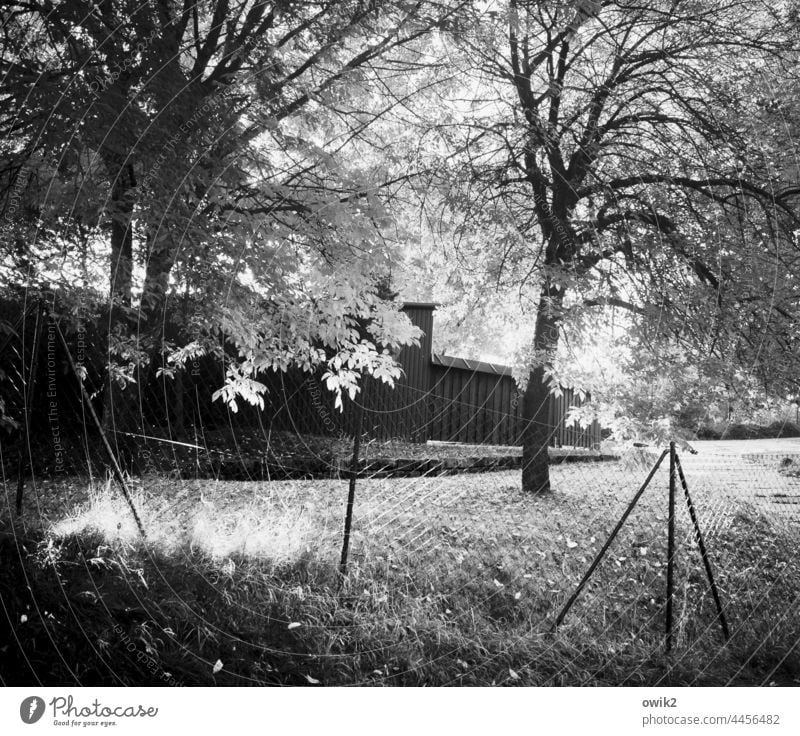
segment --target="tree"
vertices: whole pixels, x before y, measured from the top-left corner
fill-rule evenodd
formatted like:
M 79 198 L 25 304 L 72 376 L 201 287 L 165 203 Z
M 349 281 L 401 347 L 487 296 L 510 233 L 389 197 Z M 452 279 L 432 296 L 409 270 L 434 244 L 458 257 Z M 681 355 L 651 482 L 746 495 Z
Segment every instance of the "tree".
M 439 20 L 439 8 L 424 2 L 271 2 L 264 0 L 78 0 L 68 3 L 29 0 L 8 3 L 1 60 L 4 207 L 20 189 L 30 194 L 34 208 L 14 242 L 27 280 L 54 280 L 54 270 L 40 252 L 63 252 L 64 243 L 84 231 L 84 250 L 108 249 L 106 268 L 112 306 L 109 323 L 110 352 L 106 410 L 126 403 L 127 391 L 111 402 L 112 392 L 151 369 L 159 354 L 168 354 L 173 367 L 198 351 L 218 349 L 220 335 L 237 347 L 241 360 L 229 366 L 226 385 L 218 395 L 235 406 L 236 396 L 259 402 L 258 372 L 297 364 L 310 371 L 323 364 L 331 390 L 354 392 L 364 371 L 390 381 L 399 371 L 385 350 L 414 340 L 415 332 L 398 310 L 376 296 L 375 279 L 387 271 L 392 255 L 384 233 L 388 216 L 380 196 L 380 173 L 353 156 L 352 142 L 381 114 L 380 105 L 362 104 L 358 114 L 339 115 L 349 98 L 360 94 L 362 103 L 372 94 L 362 86 L 376 78 L 375 63 L 403 72 L 393 54 L 426 34 Z M 192 343 L 181 347 L 165 344 L 162 332 L 167 299 L 190 295 Z M 56 275 L 69 284 L 75 271 L 62 265 Z M 356 326 L 366 322 L 371 340 L 362 339 Z
M 462 211 L 463 228 L 473 228 L 489 209 L 512 225 L 514 263 L 527 261 L 531 288 L 539 292 L 530 364 L 524 396 L 523 489 L 536 493 L 549 491 L 547 406 L 551 371 L 563 326 L 575 311 L 618 304 L 642 315 L 657 314 L 662 332 L 687 340 L 710 300 L 719 344 L 731 339 L 746 351 L 743 336 L 775 321 L 775 308 L 757 294 L 759 277 L 748 271 L 756 314 L 748 327 L 734 314 L 746 291 L 735 281 L 745 270 L 741 256 L 751 251 L 755 260 L 765 257 L 773 243 L 788 257 L 792 245 L 786 230 L 796 227 L 795 188 L 786 184 L 781 170 L 759 151 L 757 134 L 738 117 L 753 111 L 751 101 L 737 92 L 737 85 L 767 65 L 782 64 L 792 44 L 776 14 L 737 0 L 617 0 L 562 2 L 511 0 L 478 7 L 450 37 L 452 56 L 470 80 L 474 101 L 460 123 L 438 132 L 459 154 L 449 172 L 458 182 L 451 195 L 452 212 Z M 781 319 L 785 326 L 795 318 L 796 301 Z M 709 339 L 707 328 L 695 337 Z

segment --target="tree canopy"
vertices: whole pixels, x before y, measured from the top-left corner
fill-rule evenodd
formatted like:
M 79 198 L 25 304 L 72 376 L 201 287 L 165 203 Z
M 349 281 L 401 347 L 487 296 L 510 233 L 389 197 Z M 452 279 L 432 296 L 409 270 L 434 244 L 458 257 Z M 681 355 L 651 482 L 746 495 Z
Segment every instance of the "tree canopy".
M 797 393 L 798 166 L 793 143 L 797 105 L 798 13 L 791 2 L 766 5 L 738 0 L 506 0 L 293 2 L 275 0 L 13 1 L 7 4 L 0 55 L 0 180 L 4 282 L 65 289 L 107 287 L 111 305 L 108 328 L 111 357 L 108 385 L 135 379 L 161 353 L 172 367 L 227 340 L 239 352 L 217 396 L 259 402 L 261 371 L 323 367 L 331 390 L 353 394 L 365 372 L 390 382 L 399 373 L 391 352 L 419 336 L 379 287 L 394 273 L 415 289 L 444 290 L 460 300 L 453 313 L 461 320 L 513 298 L 530 325 L 529 345 L 520 359 L 525 418 L 523 488 L 547 491 L 548 393 L 561 378 L 590 387 L 604 411 L 638 411 L 635 385 L 652 385 L 657 368 L 667 376 L 696 371 L 695 392 L 725 393 L 756 384 L 775 394 Z M 604 386 L 564 364 L 564 349 L 589 342 L 612 310 L 625 310 L 627 387 L 614 378 Z M 190 341 L 175 346 L 164 339 L 163 324 L 167 308 L 180 303 Z M 484 332 L 498 329 L 501 318 L 481 321 Z
M 395 307 L 375 296 L 375 281 L 387 272 L 395 246 L 380 183 L 395 174 L 384 160 L 358 154 L 364 131 L 385 112 L 385 98 L 374 95 L 375 84 L 390 89 L 392 72 L 414 75 L 398 52 L 426 34 L 438 18 L 426 3 L 210 1 L 143 2 L 127 0 L 63 3 L 27 1 L 9 4 L 2 49 L 3 153 L 4 252 L 14 260 L 4 277 L 53 286 L 73 284 L 76 277 L 95 285 L 99 269 L 108 281 L 114 306 L 109 327 L 117 352 L 137 350 L 146 364 L 163 346 L 161 328 L 167 299 L 188 298 L 196 341 L 171 356 L 178 361 L 190 351 L 211 349 L 220 334 L 237 346 L 242 359 L 231 367 L 223 397 L 257 399 L 256 373 L 267 368 L 327 366 L 330 388 L 353 392 L 363 371 L 390 381 L 398 372 L 387 351 L 415 339 L 415 331 Z M 355 327 L 365 321 L 369 341 Z
M 431 128 L 455 153 L 443 168 L 444 207 L 470 259 L 480 253 L 492 281 L 503 270 L 537 307 L 527 365 L 524 488 L 547 490 L 547 389 L 564 327 L 610 307 L 627 308 L 643 335 L 668 341 L 692 355 L 709 356 L 704 365 L 736 363 L 777 384 L 792 384 L 797 298 L 793 264 L 796 257 L 797 199 L 796 162 L 782 132 L 774 127 L 775 94 L 767 91 L 772 80 L 787 84 L 793 75 L 796 34 L 785 10 L 740 1 L 612 0 L 603 1 L 479 3 L 444 40 L 465 81 L 449 98 L 453 121 Z

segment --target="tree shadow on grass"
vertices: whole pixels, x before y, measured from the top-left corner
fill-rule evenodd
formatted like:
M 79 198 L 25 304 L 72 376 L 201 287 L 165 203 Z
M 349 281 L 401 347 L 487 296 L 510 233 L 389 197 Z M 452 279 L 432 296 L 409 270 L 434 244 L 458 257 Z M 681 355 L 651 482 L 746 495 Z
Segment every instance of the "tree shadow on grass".
M 309 654 L 304 637 L 291 628 L 292 600 L 283 590 L 287 577 L 303 578 L 289 569 L 281 570 L 281 586 L 265 572 L 260 578 L 229 575 L 200 555 L 135 554 L 131 548 L 111 547 L 101 536 L 85 535 L 45 540 L 4 535 L 0 537 L 0 598 L 3 604 L 0 613 L 0 678 L 5 685 L 276 685 L 309 683 L 304 674 Z

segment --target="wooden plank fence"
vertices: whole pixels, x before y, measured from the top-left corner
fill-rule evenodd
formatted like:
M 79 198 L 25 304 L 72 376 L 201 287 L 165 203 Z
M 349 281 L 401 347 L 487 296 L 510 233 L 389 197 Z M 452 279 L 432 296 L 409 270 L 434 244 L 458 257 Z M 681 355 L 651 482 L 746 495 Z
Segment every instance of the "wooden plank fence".
M 404 311 L 424 332 L 420 345 L 402 349 L 398 357 L 405 373 L 394 389 L 368 378 L 357 400 L 365 405 L 363 429 L 369 437 L 380 440 L 399 439 L 415 442 L 432 440 L 501 445 L 518 445 L 522 434 L 521 397 L 508 367 L 432 354 L 434 304 L 404 304 Z M 239 400 L 237 412 L 232 412 L 222 401 L 212 401 L 212 394 L 224 382 L 225 366 L 217 357 L 205 356 L 193 362 L 173 378 L 152 370 L 147 381 L 130 385 L 129 389 L 142 393 L 135 404 L 136 416 L 117 417 L 126 432 L 202 443 L 206 431 L 230 436 L 231 451 L 238 451 L 237 430 L 254 429 L 266 437 L 270 431 L 287 431 L 298 435 L 351 436 L 356 432 L 353 404 L 346 400 L 344 413 L 334 409 L 334 398 L 323 385 L 319 375 L 293 370 L 282 373 L 269 372 L 259 377 L 268 387 L 263 410 Z M 59 345 L 51 354 L 39 354 L 38 381 L 58 393 L 58 422 L 64 436 L 84 441 L 82 402 Z M 565 423 L 569 407 L 581 403 L 569 388 L 560 397 L 550 397 L 549 418 L 553 446 L 598 447 L 601 427 L 595 425 L 586 430 Z M 14 339 L 0 355 L 0 372 L 9 377 L 3 384 L 7 411 L 18 416 L 22 406 L 21 365 L 31 363 L 31 326 L 18 346 Z M 86 388 L 95 398 L 95 410 L 102 414 L 105 348 L 96 324 L 80 336 L 87 371 Z M 30 419 L 35 434 L 48 434 L 52 419 L 46 402 L 37 402 Z M 52 377 L 48 372 L 54 362 L 59 367 Z M 49 350 L 44 340 L 39 350 Z M 5 314 L 0 299 L 0 318 Z
M 373 380 L 367 380 L 357 400 L 365 406 L 364 430 L 370 437 L 381 440 L 400 439 L 416 442 L 433 440 L 480 444 L 519 445 L 523 426 L 521 396 L 509 367 L 432 353 L 433 314 L 436 304 L 406 303 L 404 309 L 411 319 L 424 333 L 420 346 L 404 348 L 398 357 L 405 373 L 394 389 Z M 263 379 L 269 386 L 264 412 L 247 408 L 241 411 L 235 422 L 304 434 L 331 435 L 353 433 L 355 412 L 347 409 L 343 413 L 334 409 L 333 398 L 316 376 L 290 371 L 284 374 L 269 374 Z M 582 401 L 572 389 L 566 388 L 560 396 L 551 395 L 548 413 L 552 445 L 597 448 L 602 437 L 598 423 L 586 429 L 565 420 L 571 406 L 581 406 Z

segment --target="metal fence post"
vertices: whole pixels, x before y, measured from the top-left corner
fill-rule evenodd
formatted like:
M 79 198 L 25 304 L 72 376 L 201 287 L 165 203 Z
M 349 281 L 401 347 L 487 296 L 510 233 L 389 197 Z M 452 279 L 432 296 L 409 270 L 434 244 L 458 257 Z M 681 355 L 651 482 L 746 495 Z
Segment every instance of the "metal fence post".
M 353 453 L 350 466 L 348 494 L 339 571 L 340 575 L 340 585 L 346 575 L 353 510 L 356 485 L 356 481 L 359 473 L 359 459 L 361 435 L 363 427 L 364 405 L 364 397 L 362 393 L 362 403 L 356 404 L 355 433 L 353 445 Z
M 668 529 L 667 572 L 666 617 L 666 643 L 665 648 L 667 653 L 671 652 L 673 633 L 673 603 L 674 581 L 675 533 L 675 492 L 676 458 L 675 441 L 670 443 L 669 451 L 670 455 L 669 484 Z

